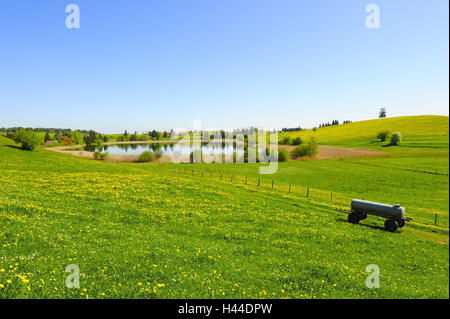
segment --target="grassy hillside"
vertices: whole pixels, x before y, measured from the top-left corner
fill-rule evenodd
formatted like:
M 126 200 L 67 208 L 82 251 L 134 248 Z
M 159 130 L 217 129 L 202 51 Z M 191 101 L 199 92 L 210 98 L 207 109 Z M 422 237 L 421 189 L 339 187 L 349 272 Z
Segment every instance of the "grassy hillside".
M 313 130 L 294 132 L 281 133 L 279 137 L 289 136 L 293 138 L 299 136 L 305 139 L 315 136 L 320 144 L 327 145 L 370 148 L 375 148 L 390 152 L 412 154 L 430 154 L 430 152 L 435 154 L 448 155 L 449 139 L 449 118 L 446 116 L 406 116 L 404 117 L 398 117 L 357 122 L 320 128 L 315 132 Z M 403 135 L 404 141 L 399 147 L 383 147 L 386 143 L 379 142 L 376 138 L 377 133 L 383 130 L 398 131 Z
M 109 163 L 78 158 L 41 149 L 29 153 L 7 145 L 12 142 L 0 136 L 0 298 L 44 298 L 48 297 L 95 298 L 333 298 L 449 298 L 448 204 L 448 158 L 406 158 L 407 164 L 395 157 L 371 159 L 295 162 L 282 163 L 276 176 L 263 176 L 262 185 L 257 187 L 257 166 L 252 164 L 232 165 L 190 165 Z M 350 198 L 355 197 L 392 202 L 401 201 L 415 220 L 397 233 L 389 233 L 381 229 L 382 221 L 372 217 L 356 226 L 345 222 Z M 80 289 L 65 288 L 66 268 L 68 264 L 77 264 L 82 272 Z M 368 264 L 378 264 L 381 272 L 381 289 L 366 289 L 366 269 Z M 438 225 L 434 226 L 433 213 L 439 213 Z M 306 187 L 311 187 L 310 197 L 305 196 Z M 275 179 L 275 189 L 271 189 L 271 178 Z M 294 185 L 288 194 L 288 185 Z

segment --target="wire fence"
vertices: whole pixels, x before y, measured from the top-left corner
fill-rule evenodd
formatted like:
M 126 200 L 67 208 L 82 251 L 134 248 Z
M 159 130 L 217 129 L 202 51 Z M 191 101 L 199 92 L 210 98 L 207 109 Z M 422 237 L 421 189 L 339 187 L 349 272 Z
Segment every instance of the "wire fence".
M 327 191 L 311 187 L 305 187 L 288 183 L 283 183 L 270 178 L 265 178 L 248 175 L 238 174 L 215 169 L 210 169 L 174 166 L 170 169 L 176 174 L 181 174 L 192 177 L 199 178 L 205 178 L 231 184 L 274 192 L 289 198 L 296 198 L 317 201 L 328 206 L 336 212 L 347 214 L 351 212 L 350 203 L 353 198 L 343 193 L 332 191 Z M 438 213 L 431 215 L 430 221 L 420 218 L 420 223 L 414 222 L 419 225 L 433 225 L 438 226 Z

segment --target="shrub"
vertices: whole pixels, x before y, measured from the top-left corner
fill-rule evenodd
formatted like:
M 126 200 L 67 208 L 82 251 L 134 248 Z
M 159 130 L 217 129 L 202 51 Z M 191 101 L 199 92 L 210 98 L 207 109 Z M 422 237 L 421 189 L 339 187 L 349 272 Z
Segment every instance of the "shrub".
M 309 143 L 308 142 L 309 152 L 309 156 L 312 157 L 316 156 L 318 153 L 318 145 L 315 137 L 312 137 Z
M 74 144 L 73 143 L 72 139 L 66 136 L 62 136 L 61 138 L 62 142 L 66 143 L 70 145 L 70 144 Z
M 400 144 L 402 140 L 402 136 L 400 132 L 394 132 L 391 137 L 390 140 L 390 144 L 395 146 L 396 145 Z
M 278 162 L 284 162 L 288 161 L 289 157 L 289 153 L 285 150 L 283 149 L 279 149 L 278 152 Z
M 291 145 L 292 143 L 292 139 L 289 137 L 288 136 L 284 137 L 282 140 L 281 138 L 280 144 L 283 145 Z
M 94 159 L 99 159 L 101 155 L 101 152 L 99 151 L 95 151 L 93 154 Z
M 381 131 L 377 134 L 376 138 L 381 140 L 381 142 L 383 142 L 387 140 L 391 134 L 392 133 L 388 130 L 383 130 L 385 131 Z
M 105 152 L 105 153 L 100 154 L 100 159 L 102 160 L 106 160 L 109 156 L 109 152 Z
M 308 144 L 303 144 L 299 145 L 296 147 L 294 149 L 291 153 L 291 157 L 294 159 L 301 157 L 314 157 L 318 152 L 318 148 L 316 140 L 312 137 L 310 141 Z
M 299 137 L 297 137 L 292 140 L 292 145 L 298 145 L 303 144 L 303 140 Z
M 291 157 L 294 159 L 296 159 L 300 157 L 306 156 L 306 155 L 308 152 L 308 147 L 306 144 L 302 144 L 294 148 L 291 153 Z
M 78 144 L 83 144 L 84 141 L 83 140 L 84 137 L 82 133 L 78 131 L 72 131 L 68 136 L 73 142 L 75 144 L 80 145 Z
M 204 156 L 201 150 L 199 149 L 194 149 L 190 154 L 190 163 L 199 163 L 203 162 L 203 158 Z
M 154 160 L 155 156 L 153 152 L 151 151 L 144 151 L 140 156 L 138 160 L 138 162 L 150 162 Z
M 51 140 L 50 134 L 47 132 L 45 135 L 44 140 L 45 144 L 46 142 Z
M 33 151 L 39 144 L 40 146 L 40 140 L 36 133 L 32 131 L 24 130 L 26 129 L 22 129 L 13 135 L 14 142 L 21 143 L 22 150 L 24 150 Z
M 154 151 L 155 158 L 158 159 L 162 157 L 163 156 L 163 152 L 159 149 L 158 149 Z

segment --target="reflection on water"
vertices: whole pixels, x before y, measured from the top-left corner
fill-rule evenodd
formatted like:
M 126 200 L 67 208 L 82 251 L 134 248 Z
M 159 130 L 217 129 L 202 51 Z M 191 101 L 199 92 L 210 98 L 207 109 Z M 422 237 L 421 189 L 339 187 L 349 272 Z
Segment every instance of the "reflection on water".
M 128 155 L 139 155 L 148 150 L 153 151 L 160 150 L 163 155 L 170 156 L 174 151 L 181 155 L 189 155 L 194 150 L 201 149 L 204 155 L 215 155 L 219 154 L 232 155 L 235 150 L 240 154 L 244 153 L 242 145 L 236 148 L 236 144 L 226 143 L 205 143 L 193 145 L 188 143 L 158 143 L 144 144 L 123 144 L 103 145 L 102 147 L 92 146 L 85 146 L 83 150 L 92 152 L 96 151 L 107 152 L 111 154 Z

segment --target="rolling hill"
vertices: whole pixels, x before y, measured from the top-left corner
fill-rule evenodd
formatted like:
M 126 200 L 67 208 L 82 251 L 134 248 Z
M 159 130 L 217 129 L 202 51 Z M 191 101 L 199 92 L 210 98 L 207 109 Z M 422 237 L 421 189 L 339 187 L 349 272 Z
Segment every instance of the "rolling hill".
M 448 157 L 434 155 L 435 148 L 418 147 L 422 155 L 411 155 L 414 144 L 400 157 L 394 152 L 391 157 L 280 163 L 276 175 L 262 176 L 258 174 L 258 164 L 144 164 L 95 161 L 40 149 L 30 152 L 20 150 L 8 139 L 0 136 L 0 298 L 335 298 L 449 298 L 448 208 L 449 202 Z M 371 216 L 357 225 L 346 223 L 351 198 L 357 198 L 403 204 L 413 221 L 396 233 L 383 231 L 383 220 Z M 449 149 L 445 147 L 444 117 L 409 117 L 388 120 L 411 141 L 429 138 L 443 154 Z M 319 130 L 321 142 L 334 145 L 369 146 L 373 135 L 387 122 L 377 120 L 353 124 Z M 366 266 L 377 263 L 381 271 L 381 289 L 368 289 L 365 284 Z M 78 265 L 82 274 L 80 290 L 65 287 L 66 268 L 70 264 Z M 349 139 L 366 130 L 364 137 L 357 141 Z M 414 133 L 413 127 L 420 122 L 424 125 Z M 335 137 L 332 131 L 340 132 L 340 138 Z
M 315 136 L 319 144 L 326 145 L 381 149 L 384 151 L 400 153 L 411 153 L 422 154 L 431 152 L 435 154 L 448 154 L 449 142 L 449 116 L 437 116 L 427 115 L 425 116 L 413 116 L 397 117 L 356 122 L 319 128 L 315 131 L 311 130 L 281 133 L 280 138 L 287 136 L 294 138 L 298 136 L 305 139 Z M 387 144 L 376 140 L 377 133 L 383 130 L 398 131 L 403 135 L 403 143 L 398 147 L 382 147 Z

